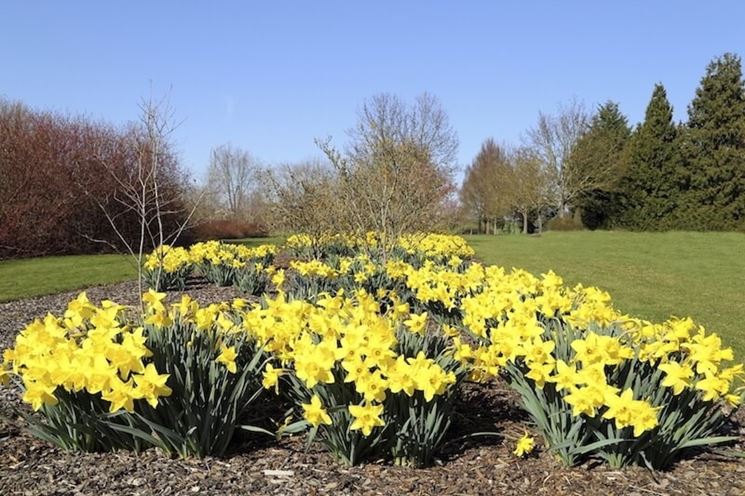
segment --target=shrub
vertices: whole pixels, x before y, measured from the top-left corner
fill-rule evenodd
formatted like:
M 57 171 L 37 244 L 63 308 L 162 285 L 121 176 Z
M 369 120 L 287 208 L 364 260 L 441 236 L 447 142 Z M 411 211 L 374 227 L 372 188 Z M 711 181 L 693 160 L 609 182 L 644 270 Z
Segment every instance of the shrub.
M 108 171 L 116 173 L 119 178 L 135 178 L 142 144 L 142 130 L 135 126 L 119 127 L 85 118 L 33 110 L 21 104 L 0 100 L 0 198 L 0 258 L 39 256 L 53 254 L 94 253 L 121 247 L 120 241 L 100 208 L 104 206 L 115 221 L 120 234 L 129 241 L 139 240 L 140 234 L 137 212 L 120 202 L 126 195 L 128 184 L 118 182 Z M 185 219 L 183 196 L 184 173 L 172 148 L 164 143 L 159 170 L 159 195 L 168 205 L 168 212 L 161 216 L 165 232 L 173 232 Z
M 546 224 L 546 230 L 551 231 L 574 231 L 583 230 L 584 226 L 582 222 L 579 214 L 570 216 L 566 216 L 562 218 L 557 216 L 549 220 Z
M 244 221 L 225 219 L 210 219 L 200 223 L 193 228 L 193 234 L 196 239 L 200 241 L 264 237 L 268 236 L 269 232 L 267 226 L 259 223 L 253 223 Z

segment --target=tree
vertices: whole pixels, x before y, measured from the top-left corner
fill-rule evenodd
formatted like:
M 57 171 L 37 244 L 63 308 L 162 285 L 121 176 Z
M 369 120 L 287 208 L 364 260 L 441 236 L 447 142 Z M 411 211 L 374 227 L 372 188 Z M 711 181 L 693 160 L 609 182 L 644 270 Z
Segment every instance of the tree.
M 626 164 L 626 172 L 621 180 L 622 204 L 617 223 L 623 227 L 641 230 L 656 230 L 669 226 L 670 216 L 676 207 L 679 200 L 676 168 L 677 164 L 677 129 L 673 119 L 673 109 L 667 98 L 666 90 L 662 84 L 656 84 L 645 114 L 644 122 L 637 127 L 630 138 L 625 156 Z
M 257 202 L 261 202 L 261 190 L 258 186 L 258 175 L 260 168 L 258 162 L 248 151 L 226 144 L 217 147 L 212 150 L 208 175 L 208 186 L 216 202 L 225 212 L 228 216 L 234 219 L 243 219 L 257 212 L 250 212 Z
M 381 247 L 385 253 L 402 234 L 436 229 L 448 214 L 454 189 L 452 180 L 457 140 L 446 113 L 435 98 L 427 94 L 420 96 L 413 105 L 407 105 L 395 96 L 383 94 L 374 97 L 363 105 L 356 126 L 349 132 L 350 140 L 346 153 L 341 153 L 327 141 L 318 143 L 334 169 L 338 180 L 337 192 L 340 210 L 334 212 L 344 224 L 341 230 L 362 235 L 369 231 L 377 231 L 382 240 Z
M 436 97 L 426 92 L 416 98 L 414 103 L 410 105 L 403 101 L 398 96 L 386 93 L 377 94 L 364 102 L 358 114 L 357 122 L 354 127 L 348 130 L 350 141 L 348 145 L 348 155 L 357 160 L 365 160 L 390 143 L 408 144 L 425 152 L 432 165 L 437 169 L 452 171 L 455 165 L 458 146 L 457 134 L 450 124 L 449 118 Z
M 316 242 L 327 235 L 340 232 L 346 221 L 340 217 L 348 214 L 340 206 L 338 194 L 338 178 L 330 165 L 318 160 L 311 160 L 295 164 L 288 164 L 272 169 L 265 170 L 264 184 L 268 194 L 269 214 L 269 223 L 276 230 L 283 232 L 305 233 L 311 235 L 312 241 Z M 320 256 L 320 246 L 314 246 L 316 254 Z
M 571 160 L 571 154 L 580 137 L 586 132 L 589 121 L 589 116 L 583 105 L 573 99 L 567 106 L 560 106 L 556 115 L 551 115 L 540 112 L 536 126 L 528 131 L 526 141 L 543 163 L 544 167 L 551 174 L 555 189 L 555 203 L 559 217 L 563 218 L 581 194 L 595 188 L 595 174 L 588 175 L 581 169 L 575 168 Z
M 592 229 L 605 226 L 618 210 L 619 197 L 618 193 L 619 183 L 624 171 L 623 153 L 631 133 L 627 119 L 621 112 L 617 103 L 609 101 L 600 106 L 591 120 L 586 132 L 578 139 L 571 153 L 569 162 L 574 186 L 577 190 L 575 194 L 574 206 L 580 209 L 583 222 L 586 226 Z
M 551 179 L 540 158 L 531 149 L 522 148 L 515 151 L 512 158 L 512 168 L 507 180 L 509 187 L 509 198 L 512 208 L 520 215 L 522 222 L 522 230 L 523 234 L 528 234 L 529 219 L 532 214 L 536 216 L 539 232 L 542 228 L 543 211 L 551 201 Z
M 147 250 L 173 245 L 187 228 L 199 201 L 190 210 L 186 211 L 182 188 L 171 180 L 178 174 L 178 165 L 171 147 L 170 137 L 175 128 L 173 113 L 167 98 L 157 101 L 151 98 L 141 100 L 140 107 L 141 114 L 139 122 L 131 128 L 126 151 L 133 159 L 132 167 L 120 168 L 117 162 L 108 161 L 103 153 L 99 154 L 97 161 L 107 176 L 117 184 L 118 188 L 102 200 L 91 193 L 84 183 L 80 185 L 84 193 L 94 201 L 118 238 L 126 253 L 130 255 L 138 271 L 138 296 L 143 293 L 143 265 Z M 160 284 L 160 272 L 157 272 L 153 284 L 156 289 Z M 122 214 L 128 214 L 136 219 L 136 225 L 126 218 L 122 219 Z M 126 233 L 133 228 L 137 229 L 136 237 Z M 90 240 L 111 244 L 105 239 L 94 239 Z M 158 255 L 165 256 L 164 250 L 157 250 Z
M 509 212 L 510 207 L 509 186 L 510 163 L 508 155 L 504 148 L 497 145 L 493 139 L 489 138 L 483 142 L 479 152 L 471 164 L 467 167 L 463 184 L 460 191 L 461 203 L 477 222 L 480 233 L 483 227 L 487 232 L 490 220 L 495 222 Z
M 688 109 L 689 120 L 685 131 L 683 148 L 684 158 L 680 179 L 685 193 L 682 220 L 683 226 L 701 229 L 731 229 L 745 225 L 745 86 L 742 75 L 741 59 L 737 55 L 726 53 L 709 64 L 697 90 L 696 95 Z

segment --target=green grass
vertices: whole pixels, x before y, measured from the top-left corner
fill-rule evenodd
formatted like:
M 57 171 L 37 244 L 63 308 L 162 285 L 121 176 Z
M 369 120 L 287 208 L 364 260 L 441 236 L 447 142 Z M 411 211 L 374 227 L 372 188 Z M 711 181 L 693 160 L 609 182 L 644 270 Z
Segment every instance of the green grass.
M 5 301 L 80 289 L 91 286 L 135 279 L 137 274 L 136 267 L 128 256 L 120 255 L 110 255 L 85 255 L 45 257 L 5 261 L 0 262 L 0 301 Z
M 486 263 L 523 268 L 537 274 L 552 270 L 564 278 L 566 283 L 598 286 L 611 294 L 617 309 L 635 316 L 656 321 L 664 320 L 670 316 L 689 316 L 709 330 L 720 334 L 726 343 L 734 348 L 739 359 L 745 358 L 745 235 L 738 233 L 700 233 L 554 232 L 536 236 L 467 236 L 479 259 Z

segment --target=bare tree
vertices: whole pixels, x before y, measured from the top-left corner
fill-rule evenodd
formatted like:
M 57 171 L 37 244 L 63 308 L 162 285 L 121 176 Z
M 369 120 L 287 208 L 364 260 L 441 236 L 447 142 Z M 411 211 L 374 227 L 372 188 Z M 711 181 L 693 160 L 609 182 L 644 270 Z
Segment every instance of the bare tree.
M 466 170 L 465 179 L 460 191 L 461 202 L 470 213 L 475 216 L 480 230 L 483 226 L 488 234 L 489 224 L 493 222 L 494 226 L 493 231 L 496 235 L 496 225 L 498 220 L 506 215 L 511 209 L 511 194 L 510 187 L 511 167 L 510 158 L 505 146 L 498 145 L 493 139 L 490 138 L 484 141 L 479 152 L 471 164 Z
M 511 176 L 509 180 L 512 206 L 521 217 L 523 234 L 528 234 L 529 217 L 533 212 L 538 220 L 539 232 L 542 228 L 542 211 L 552 201 L 551 178 L 540 158 L 530 149 L 523 148 L 515 150 L 512 156 L 512 167 Z
M 588 189 L 592 189 L 595 175 L 585 173 L 582 168 L 575 167 L 571 160 L 572 153 L 578 141 L 588 128 L 590 117 L 583 104 L 573 99 L 567 106 L 560 106 L 556 115 L 551 115 L 540 112 L 536 126 L 527 132 L 527 145 L 533 149 L 551 175 L 555 188 L 555 204 L 558 210 L 559 217 L 563 218 L 578 196 Z
M 338 181 L 337 195 L 340 205 L 339 219 L 343 222 L 342 230 L 362 235 L 368 231 L 379 232 L 384 255 L 401 234 L 437 228 L 450 213 L 454 189 L 452 178 L 458 141 L 446 115 L 435 98 L 426 94 L 419 97 L 412 106 L 407 105 L 395 96 L 381 93 L 364 103 L 356 125 L 349 133 L 350 141 L 346 153 L 339 152 L 329 141 L 317 141 L 334 168 Z
M 246 216 L 257 194 L 258 174 L 260 166 L 258 162 L 248 151 L 227 144 L 219 146 L 212 150 L 210 164 L 208 172 L 208 185 L 210 190 L 215 196 L 218 203 L 223 205 L 229 216 L 238 219 Z
M 449 176 L 445 176 L 432 166 L 423 150 L 409 143 L 388 143 L 379 147 L 373 155 L 355 160 L 342 156 L 327 144 L 321 144 L 338 174 L 338 195 L 342 208 L 339 219 L 347 222 L 343 230 L 362 235 L 370 230 L 379 234 L 384 255 L 402 234 L 434 229 L 442 222 L 452 186 Z
M 363 105 L 356 126 L 349 131 L 350 141 L 344 154 L 332 146 L 329 140 L 316 142 L 328 159 L 327 164 L 315 161 L 269 170 L 266 183 L 271 206 L 273 227 L 305 232 L 319 236 L 336 233 L 352 233 L 364 236 L 369 230 L 379 233 L 384 255 L 401 234 L 433 229 L 452 221 L 454 193 L 452 177 L 457 146 L 457 138 L 436 98 L 424 94 L 410 107 L 396 97 L 383 94 L 374 97 Z
M 296 164 L 287 164 L 265 170 L 262 183 L 267 191 L 268 198 L 269 222 L 272 228 L 284 232 L 299 232 L 309 234 L 314 242 L 319 241 L 322 237 L 342 231 L 345 223 L 341 217 L 347 213 L 339 205 L 337 176 L 329 165 L 319 160 L 310 160 Z
M 143 264 L 147 249 L 173 245 L 187 227 L 199 203 L 198 199 L 188 212 L 184 211 L 182 192 L 179 188 L 166 187 L 166 173 L 176 168 L 169 139 L 176 127 L 168 98 L 157 101 L 151 97 L 142 100 L 139 106 L 141 114 L 139 122 L 131 132 L 129 150 L 134 156 L 134 166 L 123 170 L 104 159 L 98 160 L 103 169 L 119 186 L 115 192 L 103 201 L 93 198 L 136 266 L 138 273 L 138 292 L 143 293 Z M 138 221 L 138 235 L 134 239 L 124 233 L 120 217 L 123 212 L 134 212 Z M 165 222 L 168 217 L 178 219 L 172 223 Z M 158 272 L 155 283 L 157 288 L 160 276 Z M 158 250 L 162 257 L 164 251 Z
M 429 93 L 424 93 L 417 97 L 414 103 L 409 105 L 395 95 L 381 92 L 364 102 L 358 113 L 357 124 L 347 132 L 350 138 L 349 154 L 356 159 L 363 160 L 390 143 L 406 143 L 425 151 L 428 155 L 430 161 L 436 168 L 452 170 L 455 166 L 458 147 L 458 137 L 438 99 Z

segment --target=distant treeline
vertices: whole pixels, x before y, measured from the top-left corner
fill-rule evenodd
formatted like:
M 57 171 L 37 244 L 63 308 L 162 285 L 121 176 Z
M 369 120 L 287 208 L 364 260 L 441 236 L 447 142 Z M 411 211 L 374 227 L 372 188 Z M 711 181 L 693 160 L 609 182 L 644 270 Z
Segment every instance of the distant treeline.
M 740 56 L 728 53 L 709 64 L 688 110 L 688 121 L 679 123 L 674 122 L 672 108 L 663 85 L 656 84 L 643 121 L 632 128 L 616 103 L 610 101 L 601 105 L 591 117 L 575 104 L 564 108 L 555 116 L 541 115 L 537 126 L 528 133 L 528 150 L 540 165 L 539 173 L 545 176 L 540 188 L 523 188 L 534 201 L 529 202 L 531 223 L 553 217 L 573 218 L 589 228 L 617 228 L 635 230 L 745 230 L 745 89 Z M 492 209 L 477 207 L 490 205 L 487 195 L 505 196 L 508 192 L 499 187 L 499 174 L 491 174 L 492 189 L 483 186 L 486 170 L 500 170 L 499 164 L 484 165 L 484 148 L 467 172 L 462 197 L 472 216 L 482 222 L 484 218 L 505 218 L 518 213 L 513 201 L 509 208 L 492 201 Z M 475 201 L 477 185 L 486 192 L 483 200 Z M 519 196 L 520 188 L 513 188 L 508 193 Z

